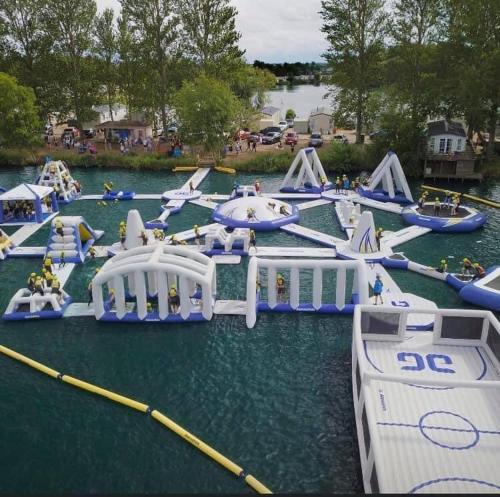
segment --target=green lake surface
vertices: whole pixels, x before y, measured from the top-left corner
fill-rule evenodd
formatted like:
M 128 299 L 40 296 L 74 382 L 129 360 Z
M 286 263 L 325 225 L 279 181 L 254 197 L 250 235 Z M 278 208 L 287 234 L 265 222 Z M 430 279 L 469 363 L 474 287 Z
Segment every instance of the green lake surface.
M 254 475 L 275 492 L 363 492 L 351 392 L 351 317 L 260 313 L 255 329 L 247 330 L 243 316 L 215 317 L 211 323 L 178 325 L 97 323 L 92 317 L 53 321 L 0 323 L 0 343 L 63 372 L 146 403 L 158 409 Z M 245 484 L 146 415 L 127 409 L 58 382 L 0 355 L 0 441 L 0 493 L 251 493 Z M 476 205 L 490 216 L 485 227 L 475 233 L 450 235 L 429 234 L 399 247 L 411 260 L 436 266 L 442 257 L 450 257 L 450 268 L 458 268 L 464 255 L 488 267 L 500 261 L 500 211 Z M 101 193 L 103 181 L 112 179 L 117 189 L 156 194 L 182 185 L 190 175 L 142 171 L 73 170 L 73 174 L 83 184 L 84 194 Z M 83 215 L 92 227 L 107 231 L 99 246 L 117 242 L 118 225 L 131 207 L 139 209 L 145 221 L 157 217 L 159 201 L 134 201 L 100 206 L 94 201 L 78 201 L 62 208 L 62 215 Z M 468 307 L 448 285 L 419 275 L 395 270 L 390 273 L 403 290 L 435 301 L 441 307 Z M 0 309 L 3 313 L 12 295 L 24 284 L 30 272 L 40 270 L 40 259 L 10 259 L 0 262 Z M 206 193 L 229 193 L 235 178 L 241 185 L 261 180 L 264 191 L 278 191 L 282 176 L 227 175 L 211 173 L 200 188 Z M 218 294 L 221 299 L 245 299 L 246 260 L 238 266 L 218 266 Z M 302 212 L 300 224 L 342 237 L 331 204 Z M 179 215 L 169 217 L 169 233 L 210 222 L 210 210 L 188 204 Z M 100 260 L 77 266 L 65 288 L 76 302 L 85 301 L 87 284 Z M 0 172 L 0 186 L 7 188 L 36 180 L 35 168 Z M 316 246 L 310 242 L 279 232 L 257 236 L 259 245 Z M 500 183 L 485 182 L 480 185 L 451 184 L 447 187 L 500 200 Z M 375 210 L 376 224 L 390 231 L 405 227 L 399 216 Z M 27 246 L 46 246 L 49 230 L 46 226 L 23 244 Z

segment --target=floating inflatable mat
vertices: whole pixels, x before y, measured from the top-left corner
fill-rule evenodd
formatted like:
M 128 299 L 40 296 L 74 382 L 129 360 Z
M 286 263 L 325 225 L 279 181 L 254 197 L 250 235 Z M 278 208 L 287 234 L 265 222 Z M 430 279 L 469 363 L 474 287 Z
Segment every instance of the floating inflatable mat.
M 488 309 L 499 312 L 500 310 L 500 266 L 496 266 L 489 269 L 484 277 L 480 279 L 474 279 L 471 283 L 467 284 L 461 289 L 459 294 L 462 299 L 472 304 Z
M 135 196 L 135 192 L 131 191 L 127 192 L 119 191 L 117 192 L 113 191 L 103 195 L 103 200 L 109 200 L 107 201 L 115 200 L 124 201 L 128 200 L 132 200 Z
M 451 216 L 451 208 L 442 206 L 438 215 L 434 215 L 434 202 L 424 203 L 423 209 L 419 209 L 417 204 L 405 208 L 402 213 L 402 217 L 408 224 L 420 226 L 431 229 L 436 232 L 455 233 L 462 233 L 475 231 L 483 226 L 487 220 L 486 215 L 473 208 L 466 206 L 460 206 L 455 216 Z
M 413 203 L 413 201 L 407 198 L 402 191 L 396 191 L 394 197 L 391 197 L 388 192 L 382 189 L 377 189 L 372 191 L 361 186 L 358 189 L 358 193 L 363 197 L 386 203 L 387 202 L 400 203 L 398 204 L 407 205 Z

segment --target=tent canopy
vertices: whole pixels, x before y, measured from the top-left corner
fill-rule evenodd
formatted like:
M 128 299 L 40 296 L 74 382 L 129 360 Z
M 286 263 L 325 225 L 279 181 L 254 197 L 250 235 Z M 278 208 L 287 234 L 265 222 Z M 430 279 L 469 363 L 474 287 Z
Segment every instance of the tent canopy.
M 29 184 L 24 183 L 19 185 L 8 191 L 0 195 L 0 201 L 17 201 L 22 200 L 33 201 L 39 199 L 45 198 L 53 192 L 53 188 L 49 187 Z

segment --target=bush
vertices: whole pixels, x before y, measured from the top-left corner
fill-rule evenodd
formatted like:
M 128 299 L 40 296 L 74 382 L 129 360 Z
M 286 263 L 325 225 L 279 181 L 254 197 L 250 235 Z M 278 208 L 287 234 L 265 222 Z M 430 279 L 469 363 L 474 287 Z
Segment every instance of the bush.
M 294 155 L 287 152 L 282 152 L 274 154 L 268 153 L 257 154 L 251 159 L 247 161 L 229 165 L 239 171 L 249 172 L 268 173 L 286 172 L 289 168 L 293 159 Z
M 352 172 L 359 172 L 365 170 L 373 170 L 378 163 L 373 156 L 371 146 L 363 145 L 345 145 L 340 143 L 334 142 L 319 150 L 319 156 L 326 171 L 335 172 L 341 174 Z

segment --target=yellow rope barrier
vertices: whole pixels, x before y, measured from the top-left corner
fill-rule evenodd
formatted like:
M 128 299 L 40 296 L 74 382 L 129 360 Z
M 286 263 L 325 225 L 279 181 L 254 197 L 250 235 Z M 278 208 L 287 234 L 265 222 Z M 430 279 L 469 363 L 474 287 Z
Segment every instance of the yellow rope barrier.
M 153 410 L 150 406 L 92 384 L 67 375 L 64 375 L 57 371 L 32 359 L 4 346 L 0 345 L 0 352 L 9 357 L 25 364 L 45 374 L 75 387 L 100 396 L 133 409 L 149 414 L 158 422 L 181 437 L 209 457 L 243 480 L 252 488 L 257 492 L 261 494 L 271 494 L 272 492 L 263 484 L 250 474 L 247 475 L 242 468 L 202 441 L 169 418 L 157 410 Z
M 485 199 L 472 195 L 439 188 L 430 186 L 422 185 L 422 190 L 429 190 L 441 192 L 445 192 L 449 191 L 452 195 L 459 195 L 470 200 L 490 206 L 496 208 L 500 208 L 500 203 L 487 199 Z

